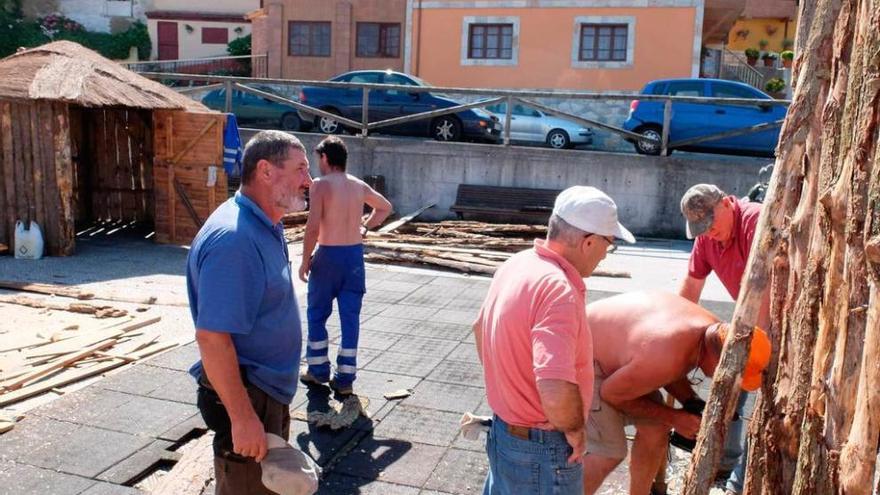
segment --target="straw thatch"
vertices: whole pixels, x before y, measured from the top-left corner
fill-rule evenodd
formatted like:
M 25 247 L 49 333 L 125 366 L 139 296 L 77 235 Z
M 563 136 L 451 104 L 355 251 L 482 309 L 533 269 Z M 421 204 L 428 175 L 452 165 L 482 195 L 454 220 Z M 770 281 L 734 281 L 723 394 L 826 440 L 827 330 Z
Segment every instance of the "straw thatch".
M 34 48 L 25 50 L 0 60 L 0 98 L 61 101 L 87 107 L 120 106 L 143 109 L 183 109 L 196 112 L 209 111 L 207 107 L 158 83 L 145 78 L 98 54 L 76 43 L 68 41 L 58 41 Z

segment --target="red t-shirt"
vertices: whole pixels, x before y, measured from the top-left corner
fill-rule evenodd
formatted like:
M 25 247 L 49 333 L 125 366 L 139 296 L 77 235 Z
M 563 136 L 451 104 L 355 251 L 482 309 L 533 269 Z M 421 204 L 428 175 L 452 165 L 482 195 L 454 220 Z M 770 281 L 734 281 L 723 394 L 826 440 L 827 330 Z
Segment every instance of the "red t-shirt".
M 730 245 L 725 249 L 720 242 L 714 240 L 705 235 L 701 235 L 696 238 L 689 262 L 689 276 L 702 280 L 714 271 L 733 299 L 737 300 L 746 265 L 751 248 L 762 204 L 739 200 L 733 196 L 728 196 L 733 200 L 734 218 L 733 239 Z
M 542 409 L 536 381 L 543 379 L 563 380 L 578 385 L 586 419 L 591 405 L 593 387 L 592 336 L 587 324 L 585 303 L 586 289 L 583 279 L 572 265 L 561 256 L 545 247 L 543 240 L 536 240 L 534 248 L 514 255 L 497 270 L 478 317 L 482 330 L 482 358 L 488 403 L 493 412 L 509 424 L 545 429 L 553 429 Z

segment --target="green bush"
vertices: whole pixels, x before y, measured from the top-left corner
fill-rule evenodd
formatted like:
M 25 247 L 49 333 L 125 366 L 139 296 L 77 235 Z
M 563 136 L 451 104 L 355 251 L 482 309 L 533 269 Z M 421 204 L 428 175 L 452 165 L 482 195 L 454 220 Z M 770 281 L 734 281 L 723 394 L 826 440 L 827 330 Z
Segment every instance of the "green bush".
M 759 57 L 760 53 L 757 49 L 751 48 L 746 48 L 745 53 L 746 57 L 751 58 L 757 59 Z
M 788 50 L 781 52 L 781 59 L 790 61 L 794 59 L 794 55 L 793 51 Z
M 235 39 L 229 42 L 227 48 L 227 52 L 232 56 L 237 56 L 250 55 L 252 47 L 252 38 L 250 34 L 249 35 Z
M 107 58 L 116 59 L 128 58 L 130 47 L 137 47 L 139 59 L 148 59 L 151 51 L 151 43 L 146 25 L 139 22 L 135 23 L 126 31 L 113 34 L 87 31 L 75 21 L 52 14 L 36 21 L 24 19 L 16 9 L 0 8 L 0 57 L 11 55 L 20 47 L 31 48 L 56 40 L 67 40 L 76 42 L 99 53 Z
M 763 60 L 776 60 L 777 58 L 777 54 L 773 52 L 767 52 L 763 54 L 762 59 Z
M 785 90 L 785 81 L 780 78 L 773 78 L 768 80 L 765 86 L 765 90 L 770 93 L 777 93 L 781 92 Z

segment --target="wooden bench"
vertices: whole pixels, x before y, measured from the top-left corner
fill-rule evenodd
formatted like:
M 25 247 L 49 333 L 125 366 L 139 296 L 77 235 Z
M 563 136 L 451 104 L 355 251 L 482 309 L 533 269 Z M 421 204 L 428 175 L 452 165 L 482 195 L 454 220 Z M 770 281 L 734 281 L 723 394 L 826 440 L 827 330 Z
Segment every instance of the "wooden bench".
M 482 220 L 491 220 L 507 222 L 546 223 L 552 211 L 556 196 L 562 191 L 556 190 L 461 184 L 458 186 L 455 204 L 449 208 L 461 219 L 470 218 Z

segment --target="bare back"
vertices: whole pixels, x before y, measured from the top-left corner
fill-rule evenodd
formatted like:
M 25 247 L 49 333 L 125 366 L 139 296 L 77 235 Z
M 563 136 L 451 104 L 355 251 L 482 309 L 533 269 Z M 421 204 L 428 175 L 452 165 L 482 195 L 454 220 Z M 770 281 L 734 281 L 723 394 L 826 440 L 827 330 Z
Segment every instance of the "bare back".
M 674 294 L 657 291 L 641 291 L 622 294 L 591 303 L 587 306 L 587 316 L 593 339 L 594 360 L 599 364 L 604 375 L 610 376 L 625 366 L 631 374 L 630 380 L 638 382 L 638 387 L 647 390 L 657 389 L 683 377 L 694 367 L 695 359 L 706 328 L 720 319 L 702 307 Z
M 329 174 L 315 180 L 312 189 L 312 202 L 320 202 L 320 227 L 318 239 L 318 244 L 326 246 L 341 246 L 354 245 L 362 243 L 361 226 L 366 193 L 369 188 L 364 182 L 348 174 L 339 172 Z

